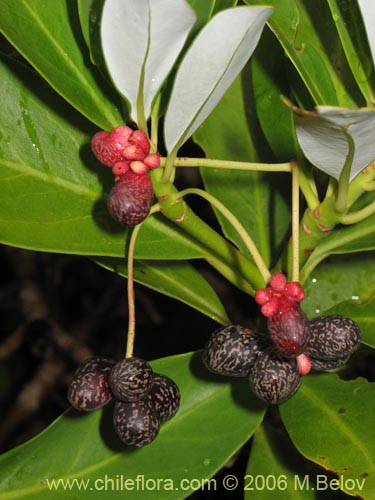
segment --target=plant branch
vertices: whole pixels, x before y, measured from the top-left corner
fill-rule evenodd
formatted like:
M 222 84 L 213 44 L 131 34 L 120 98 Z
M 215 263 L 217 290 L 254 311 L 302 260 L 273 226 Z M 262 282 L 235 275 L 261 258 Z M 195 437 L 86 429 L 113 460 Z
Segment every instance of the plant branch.
M 292 281 L 299 281 L 299 214 L 299 168 L 297 164 L 294 164 L 292 170 Z
M 268 282 L 271 276 L 270 272 L 264 262 L 254 242 L 243 226 L 235 216 L 216 198 L 202 189 L 194 188 L 189 188 L 179 192 L 179 196 L 182 197 L 189 194 L 194 194 L 200 196 L 209 202 L 213 206 L 222 213 L 222 214 L 232 225 L 242 239 L 266 283 Z
M 173 166 L 178 167 L 197 167 L 220 168 L 225 169 L 248 170 L 253 171 L 276 172 L 291 172 L 291 163 L 270 164 L 234 161 L 222 160 L 203 158 L 184 158 L 175 156 L 173 159 Z M 167 158 L 161 157 L 161 165 L 166 167 L 172 162 L 172 155 L 169 155 Z
M 352 166 L 355 148 L 354 142 L 351 136 L 343 129 L 345 135 L 347 139 L 349 148 L 348 154 L 346 158 L 344 166 L 341 172 L 340 177 L 338 183 L 338 189 L 336 198 L 335 203 L 335 210 L 339 213 L 345 213 L 348 208 L 348 193 L 349 189 L 351 168 Z
M 375 201 L 374 201 L 365 207 L 357 211 L 350 213 L 344 214 L 340 219 L 341 223 L 346 225 L 358 223 L 367 218 L 375 213 Z

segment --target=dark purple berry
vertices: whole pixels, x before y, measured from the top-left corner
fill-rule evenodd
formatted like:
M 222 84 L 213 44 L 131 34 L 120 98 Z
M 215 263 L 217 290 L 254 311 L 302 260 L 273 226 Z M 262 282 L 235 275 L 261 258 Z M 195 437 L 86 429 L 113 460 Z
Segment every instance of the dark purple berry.
M 310 337 L 306 347 L 306 354 L 314 358 L 322 360 L 333 360 L 344 357 L 351 354 L 359 347 L 361 338 L 360 331 L 357 324 L 347 317 L 336 315 L 314 318 L 309 323 L 310 333 Z
M 146 396 L 151 387 L 151 385 L 153 378 L 153 372 L 151 367 L 145 360 L 135 357 L 130 358 L 126 358 L 115 364 L 110 373 L 109 378 L 109 385 L 114 396 L 121 401 L 135 401 Z
M 153 200 L 153 187 L 148 173 L 140 174 L 135 174 L 132 170 L 128 170 L 115 184 L 112 188 L 107 202 L 108 210 L 113 218 L 122 224 L 132 227 L 142 222 L 148 216 Z
M 104 406 L 111 400 L 112 396 L 108 383 L 108 379 L 110 371 L 115 361 L 99 356 L 95 356 L 85 361 L 78 369 L 75 374 L 68 391 L 68 399 L 71 405 L 76 409 L 82 411 L 92 411 L 100 408 Z
M 348 360 L 350 356 L 345 356 L 339 358 L 328 360 L 318 359 L 310 357 L 311 366 L 313 370 L 322 371 L 330 370 L 334 370 L 340 368 L 345 365 Z
M 206 367 L 214 373 L 228 376 L 243 377 L 248 375 L 255 360 L 260 350 L 265 348 L 271 343 L 265 336 L 247 328 L 237 325 L 232 325 L 226 327 L 220 328 L 212 333 L 202 353 L 202 359 Z
M 117 401 L 114 407 L 113 420 L 114 429 L 123 443 L 129 446 L 141 447 L 150 443 L 155 439 L 159 431 L 160 425 L 159 419 L 156 412 L 147 399 L 130 402 Z
M 294 395 L 298 389 L 301 383 L 301 376 L 299 373 L 297 363 L 295 358 L 282 358 L 273 347 L 259 354 L 251 370 L 249 379 L 251 389 L 257 397 L 267 403 L 274 404 L 279 404 L 285 401 Z
M 180 391 L 174 381 L 164 375 L 154 374 L 154 376 L 150 390 L 148 394 L 148 399 L 159 417 L 160 421 L 165 421 L 170 419 L 177 413 L 180 402 Z
M 277 312 L 268 318 L 268 330 L 275 346 L 282 355 L 288 357 L 293 357 L 303 352 L 310 336 L 308 319 L 301 309 L 299 303 L 280 297 L 279 299 Z

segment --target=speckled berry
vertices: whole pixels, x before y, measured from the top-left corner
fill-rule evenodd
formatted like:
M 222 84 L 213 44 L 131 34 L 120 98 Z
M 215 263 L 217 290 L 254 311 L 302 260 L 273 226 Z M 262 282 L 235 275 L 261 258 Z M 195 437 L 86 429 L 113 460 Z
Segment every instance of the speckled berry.
M 108 199 L 107 206 L 110 213 L 113 218 L 122 224 L 132 227 L 143 221 L 149 214 L 153 199 L 153 189 L 151 181 L 147 173 L 141 174 L 137 174 L 129 169 L 115 184 L 112 188 Z
M 313 358 L 324 360 L 332 360 L 340 357 L 344 357 L 351 354 L 359 347 L 361 338 L 359 327 L 353 320 L 339 315 L 331 315 L 312 319 L 309 323 L 310 335 L 306 348 L 306 353 Z
M 114 396 L 121 401 L 135 401 L 146 396 L 149 391 L 150 390 L 153 378 L 153 372 L 151 367 L 145 360 L 135 357 L 125 358 L 114 365 L 110 373 L 108 382 Z
M 228 376 L 243 377 L 248 375 L 259 351 L 271 343 L 264 335 L 257 333 L 250 329 L 237 325 L 232 325 L 226 327 L 220 328 L 213 332 L 205 346 L 202 353 L 202 359 L 206 367 L 214 373 Z
M 85 361 L 78 369 L 75 374 L 68 391 L 68 399 L 71 405 L 77 410 L 89 412 L 100 408 L 104 406 L 111 400 L 112 396 L 108 383 L 108 379 L 110 371 L 115 361 L 99 356 L 95 356 Z
M 127 402 L 117 401 L 114 407 L 113 420 L 114 429 L 122 442 L 129 446 L 141 447 L 150 443 L 155 439 L 159 431 L 160 426 L 160 422 L 156 412 L 149 403 L 148 399 L 131 402 Z
M 275 346 L 283 356 L 296 356 L 303 352 L 309 338 L 310 334 L 309 326 L 307 317 L 301 309 L 299 303 L 291 301 L 283 297 L 279 297 L 279 302 L 278 309 L 276 313 L 268 319 L 268 330 Z
M 168 377 L 158 374 L 154 374 L 154 376 L 150 390 L 147 397 L 159 417 L 160 421 L 165 421 L 170 419 L 177 413 L 180 402 L 180 392 L 178 387 L 175 382 Z
M 324 371 L 335 370 L 344 366 L 347 362 L 350 356 L 346 356 L 338 358 L 329 360 L 316 359 L 311 357 L 310 358 L 311 366 L 313 370 L 320 371 Z
M 279 404 L 287 400 L 295 394 L 301 383 L 301 376 L 298 371 L 297 363 L 294 358 L 282 358 L 273 347 L 259 354 L 251 370 L 249 379 L 251 389 L 258 398 L 269 404 Z

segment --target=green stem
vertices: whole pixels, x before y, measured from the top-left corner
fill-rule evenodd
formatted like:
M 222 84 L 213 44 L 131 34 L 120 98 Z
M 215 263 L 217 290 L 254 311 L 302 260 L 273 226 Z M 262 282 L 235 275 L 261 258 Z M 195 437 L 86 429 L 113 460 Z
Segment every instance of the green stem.
M 171 184 L 162 182 L 163 169 L 156 169 L 149 172 L 152 180 L 155 194 L 158 198 L 162 213 L 170 220 L 175 223 L 199 245 L 202 249 L 202 256 L 208 262 L 233 284 L 248 294 L 253 295 L 256 289 L 264 287 L 266 283 L 255 264 L 240 252 L 229 242 L 219 234 L 195 214 L 180 196 L 176 188 Z
M 242 239 L 260 272 L 263 278 L 266 283 L 270 280 L 271 274 L 264 262 L 255 244 L 250 236 L 236 217 L 216 198 L 202 189 L 194 188 L 189 188 L 179 192 L 179 196 L 182 197 L 189 194 L 194 194 L 200 196 L 208 201 L 213 206 L 219 210 L 222 214 L 232 225 Z
M 292 171 L 292 281 L 299 281 L 299 216 L 299 169 L 297 164 L 294 164 Z
M 158 131 L 160 114 L 161 98 L 161 93 L 159 93 L 156 98 L 154 104 L 152 108 L 151 117 L 151 133 L 150 137 L 151 145 L 150 153 L 155 153 L 158 149 Z
M 345 135 L 348 142 L 349 150 L 345 162 L 343 169 L 342 169 L 338 183 L 338 189 L 335 204 L 335 210 L 339 213 L 345 213 L 348 208 L 348 193 L 349 189 L 351 168 L 352 166 L 355 148 L 354 142 L 351 136 L 343 129 Z
M 371 181 L 373 182 L 368 182 L 368 183 L 364 185 L 363 189 L 366 191 L 371 191 L 375 190 L 375 181 Z
M 303 195 L 309 209 L 314 210 L 319 204 L 319 199 L 315 182 L 312 173 L 311 168 L 307 168 L 303 161 L 298 161 L 299 169 L 299 187 Z
M 350 224 L 354 224 L 362 221 L 375 213 L 375 201 L 374 201 L 368 205 L 360 210 L 350 213 L 345 214 L 341 217 L 340 222 L 347 225 Z
M 172 156 L 172 154 L 165 158 L 161 157 L 161 167 L 165 166 L 166 168 L 172 163 L 174 167 L 203 167 L 227 169 L 246 170 L 253 171 L 276 172 L 291 172 L 291 163 L 271 164 L 246 162 L 222 160 L 203 158 L 184 158 Z
M 161 158 L 161 165 L 159 166 L 165 166 L 162 181 L 164 184 L 173 182 L 172 181 L 173 174 L 175 167 L 175 162 L 177 154 L 177 150 L 176 148 L 167 156 L 166 160 L 165 158 Z

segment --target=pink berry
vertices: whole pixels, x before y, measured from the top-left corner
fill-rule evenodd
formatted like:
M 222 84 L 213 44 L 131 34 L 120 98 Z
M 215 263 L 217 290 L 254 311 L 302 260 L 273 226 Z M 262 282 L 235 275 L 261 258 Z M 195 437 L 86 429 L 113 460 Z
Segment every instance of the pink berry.
M 287 283 L 287 279 L 286 278 L 283 274 L 279 273 L 272 276 L 270 281 L 270 285 L 269 285 L 272 290 L 276 292 L 283 292 L 285 287 Z
M 285 295 L 298 302 L 301 302 L 304 298 L 304 292 L 301 286 L 298 282 L 290 282 L 286 284 L 284 292 Z
M 303 376 L 308 374 L 310 371 L 312 366 L 309 358 L 304 354 L 299 354 L 296 358 L 299 374 Z
M 262 289 L 257 290 L 254 297 L 256 302 L 260 305 L 266 304 L 271 298 L 273 295 L 272 291 L 266 288 Z
M 150 154 L 145 157 L 143 161 L 146 166 L 150 169 L 154 169 L 159 167 L 160 165 L 160 158 L 159 154 L 155 153 L 154 154 Z
M 276 297 L 272 297 L 270 300 L 261 307 L 261 311 L 264 316 L 268 318 L 272 317 L 277 311 L 278 309 L 278 305 L 279 301 Z
M 138 160 L 142 161 L 145 157 L 145 153 L 143 149 L 138 145 L 137 144 L 133 144 L 131 145 L 126 147 L 122 153 L 122 155 L 126 160 L 131 161 L 138 161 Z
M 109 133 L 105 131 L 100 131 L 93 136 L 91 143 L 92 150 L 97 159 L 106 166 L 112 167 L 115 163 L 123 160 L 122 153 L 125 148 L 130 144 L 129 139 L 133 132 L 131 128 L 126 126 L 118 126 Z
M 130 163 L 130 167 L 133 172 L 139 175 L 142 175 L 146 173 L 148 169 L 147 168 L 145 164 L 141 161 L 133 161 L 131 162 Z
M 112 168 L 112 171 L 115 176 L 119 176 L 123 175 L 129 170 L 130 166 L 129 162 L 125 161 L 121 161 L 115 163 Z
M 129 141 L 130 143 L 139 146 L 144 152 L 146 157 L 150 150 L 150 145 L 149 140 L 146 134 L 141 130 L 135 130 L 131 136 Z

